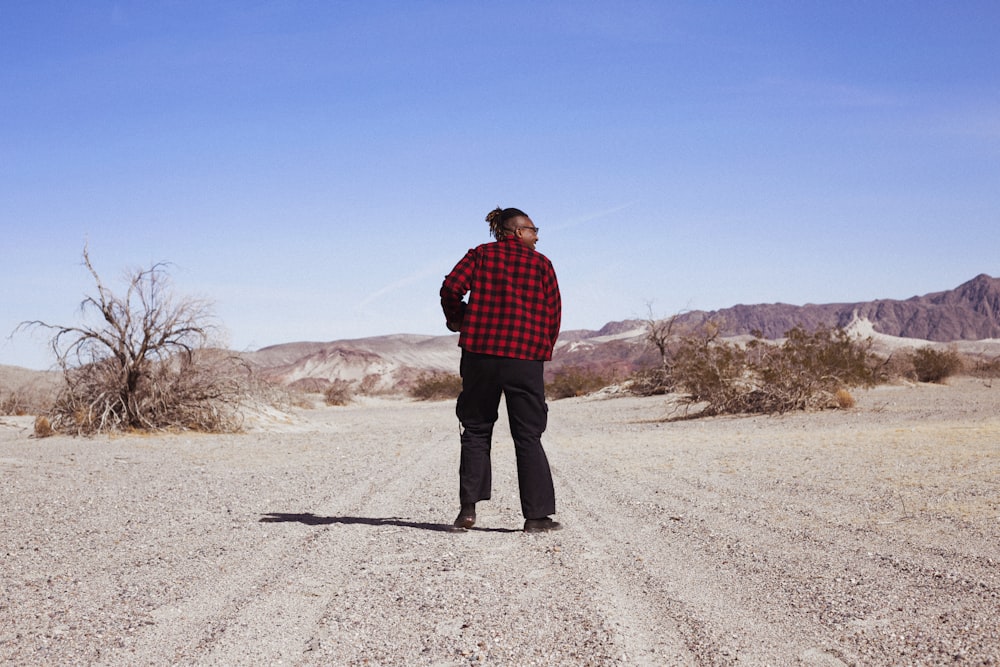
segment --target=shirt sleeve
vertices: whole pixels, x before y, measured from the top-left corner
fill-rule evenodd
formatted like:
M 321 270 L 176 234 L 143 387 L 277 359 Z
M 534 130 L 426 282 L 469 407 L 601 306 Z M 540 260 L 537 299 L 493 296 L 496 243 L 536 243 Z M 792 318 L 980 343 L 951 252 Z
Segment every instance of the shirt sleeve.
M 551 321 L 550 338 L 553 349 L 557 341 L 561 325 L 561 296 L 557 278 L 554 270 L 549 263 L 549 284 L 547 298 L 549 311 L 551 314 Z
M 445 278 L 440 291 L 441 305 L 447 322 L 459 325 L 463 322 L 466 305 L 462 298 L 470 291 L 472 278 L 476 261 L 475 250 L 471 248 L 466 254 Z

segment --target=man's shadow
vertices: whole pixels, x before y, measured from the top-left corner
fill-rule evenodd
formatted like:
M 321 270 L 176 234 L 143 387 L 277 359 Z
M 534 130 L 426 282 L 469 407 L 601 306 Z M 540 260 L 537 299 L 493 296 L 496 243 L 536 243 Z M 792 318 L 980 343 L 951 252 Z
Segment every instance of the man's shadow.
M 411 521 L 397 517 L 376 518 L 366 517 L 354 517 L 346 516 L 338 517 L 318 516 L 312 513 L 266 513 L 259 521 L 263 523 L 274 523 L 295 522 L 311 526 L 338 524 L 347 525 L 392 526 L 418 529 L 439 532 L 467 532 L 461 529 L 456 530 L 452 524 L 440 524 Z M 489 532 L 499 532 L 503 533 L 520 532 L 512 529 L 500 528 L 485 528 L 475 527 L 470 530 Z

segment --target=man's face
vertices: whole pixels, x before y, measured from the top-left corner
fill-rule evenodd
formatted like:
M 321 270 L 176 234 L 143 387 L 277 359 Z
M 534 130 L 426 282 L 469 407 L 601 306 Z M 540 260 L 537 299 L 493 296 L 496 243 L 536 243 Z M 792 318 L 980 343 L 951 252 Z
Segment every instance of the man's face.
M 510 220 L 514 236 L 524 245 L 534 250 L 538 239 L 538 231 L 531 219 L 526 216 L 520 216 Z

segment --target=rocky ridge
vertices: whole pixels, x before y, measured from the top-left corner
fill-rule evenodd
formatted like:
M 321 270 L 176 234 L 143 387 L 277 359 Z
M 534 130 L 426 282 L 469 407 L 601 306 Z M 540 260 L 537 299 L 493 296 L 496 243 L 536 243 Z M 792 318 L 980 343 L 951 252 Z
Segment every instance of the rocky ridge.
M 956 288 L 902 300 L 883 299 L 867 302 L 816 305 L 765 304 L 741 305 L 714 311 L 691 311 L 677 315 L 677 324 L 687 330 L 710 320 L 721 323 L 723 336 L 734 337 L 760 333 L 765 339 L 778 339 L 796 325 L 811 330 L 821 326 L 850 328 L 887 348 L 961 342 L 957 346 L 972 354 L 996 354 L 1000 346 L 1000 279 L 982 274 Z M 455 334 L 440 336 L 400 334 L 368 338 L 317 343 L 293 343 L 272 346 L 245 355 L 263 376 L 282 384 L 309 390 L 321 390 L 338 379 L 357 382 L 372 375 L 382 387 L 404 386 L 424 373 L 440 371 L 456 372 L 460 355 Z M 562 332 L 552 362 L 546 366 L 549 377 L 567 366 L 592 367 L 623 374 L 656 362 L 655 352 L 645 343 L 646 321 L 634 319 L 607 323 L 599 330 L 570 330 Z

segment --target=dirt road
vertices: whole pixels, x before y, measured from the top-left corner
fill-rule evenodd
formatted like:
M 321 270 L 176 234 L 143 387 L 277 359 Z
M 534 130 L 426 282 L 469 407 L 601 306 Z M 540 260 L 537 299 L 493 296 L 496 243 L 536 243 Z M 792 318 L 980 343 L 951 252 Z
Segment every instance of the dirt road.
M 312 409 L 244 435 L 28 439 L 30 420 L 0 417 L 0 564 L 0 663 L 23 665 L 363 665 L 1000 665 L 1000 389 L 966 378 L 948 386 L 887 387 L 858 394 L 858 407 L 847 411 L 664 423 L 665 398 L 576 399 L 554 402 L 546 438 L 564 531 L 535 535 L 521 533 L 513 455 L 505 422 L 496 431 L 493 501 L 479 505 L 477 528 L 460 535 L 446 530 L 457 510 L 458 433 L 451 404 L 382 399 L 340 408 Z

